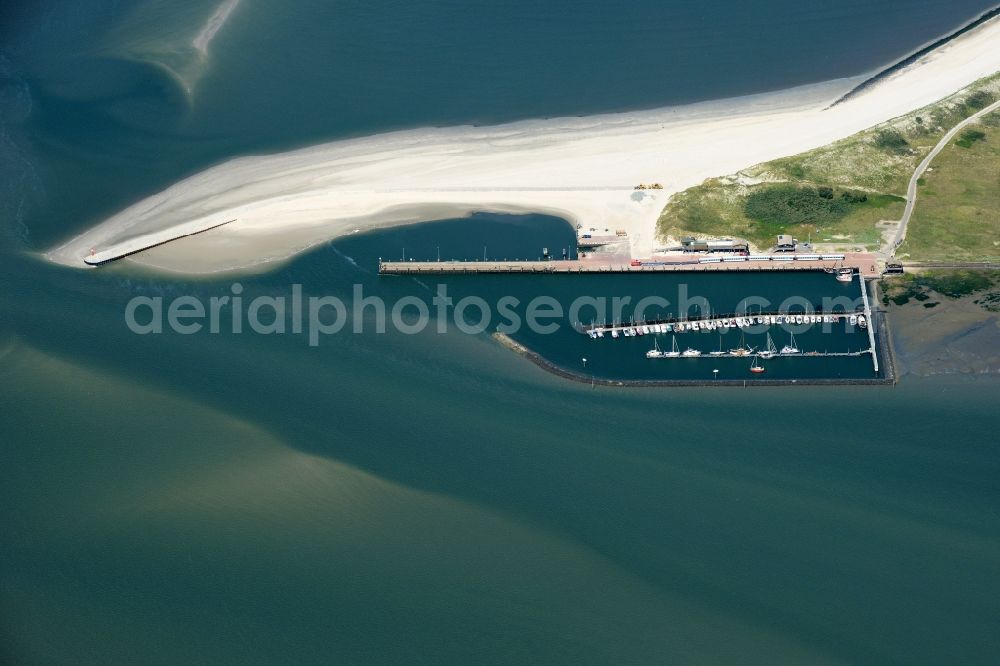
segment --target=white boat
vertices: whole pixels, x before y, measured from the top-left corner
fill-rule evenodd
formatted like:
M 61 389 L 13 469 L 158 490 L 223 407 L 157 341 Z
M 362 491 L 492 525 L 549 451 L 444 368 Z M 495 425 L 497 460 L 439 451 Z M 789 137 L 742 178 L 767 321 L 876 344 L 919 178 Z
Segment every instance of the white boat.
M 656 340 L 654 337 L 654 348 L 646 352 L 646 357 L 652 359 L 663 358 L 664 354 L 659 348 Z
M 604 336 L 604 330 L 602 329 L 597 329 L 597 337 L 599 338 L 603 338 Z
M 849 321 L 850 325 L 857 325 L 858 321 L 858 317 L 857 316 L 852 314 L 851 316 L 850 314 Z
M 796 315 L 795 318 L 795 324 L 799 324 L 803 323 L 803 316 L 801 315 Z
M 677 345 L 676 336 L 673 336 L 672 343 L 672 348 L 670 352 L 663 352 L 663 357 L 674 358 L 679 357 L 681 354 Z
M 800 350 L 796 346 L 794 334 L 790 334 L 790 343 L 782 348 L 780 352 L 783 355 L 790 355 L 799 354 Z
M 587 333 L 591 339 L 597 339 L 598 335 L 596 330 L 591 330 Z
M 769 332 L 768 332 L 766 336 L 766 349 L 760 352 L 759 355 L 762 358 L 766 359 L 771 358 L 777 355 L 777 349 Z
M 853 278 L 853 268 L 840 268 L 836 273 L 836 280 L 842 282 L 847 283 L 852 282 Z
M 720 332 L 719 339 L 719 349 L 716 351 L 712 351 L 708 353 L 713 356 L 721 356 L 727 354 L 722 348 L 722 335 Z
M 650 327 L 648 325 L 644 325 L 642 328 L 643 335 L 644 334 L 648 334 L 652 331 L 650 331 Z
M 692 326 L 692 330 L 694 331 L 698 331 L 700 328 L 699 322 L 693 322 Z
M 619 337 L 619 333 L 617 329 L 612 329 L 611 334 L 611 335 L 613 339 L 617 339 Z
M 693 348 L 689 348 L 684 351 L 682 355 L 685 357 L 694 357 L 701 356 L 702 352 Z
M 867 321 L 865 316 L 863 315 L 858 315 L 857 320 L 859 327 L 863 329 L 868 327 L 867 326 Z

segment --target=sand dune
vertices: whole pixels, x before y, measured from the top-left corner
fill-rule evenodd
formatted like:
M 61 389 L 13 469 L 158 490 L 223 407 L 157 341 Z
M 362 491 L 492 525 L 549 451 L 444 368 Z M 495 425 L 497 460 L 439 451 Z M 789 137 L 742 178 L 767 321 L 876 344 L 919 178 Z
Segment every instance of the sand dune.
M 128 208 L 46 255 L 53 261 L 83 267 L 82 256 L 137 236 L 235 218 L 235 223 L 133 256 L 129 259 L 169 270 L 198 273 L 245 267 L 285 258 L 318 242 L 360 229 L 463 215 L 473 211 L 549 212 L 583 224 L 628 230 L 636 257 L 650 253 L 655 243 L 655 221 L 668 196 L 717 175 L 730 173 L 757 163 L 821 146 L 943 98 L 1000 68 L 1000 19 L 993 19 L 893 73 L 841 104 L 829 106 L 864 78 L 834 81 L 777 93 L 642 112 L 523 122 L 484 128 L 464 127 L 411 130 L 321 145 L 282 154 L 237 158 L 191 177 Z M 638 194 L 631 189 L 639 182 L 663 183 L 664 191 Z

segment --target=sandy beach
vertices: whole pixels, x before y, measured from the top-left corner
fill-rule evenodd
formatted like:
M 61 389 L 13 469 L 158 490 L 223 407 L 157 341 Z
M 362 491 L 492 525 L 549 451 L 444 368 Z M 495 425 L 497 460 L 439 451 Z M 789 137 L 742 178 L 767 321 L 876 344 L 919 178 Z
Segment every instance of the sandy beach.
M 275 263 L 327 239 L 376 227 L 463 216 L 475 211 L 551 213 L 583 225 L 624 229 L 629 233 L 632 256 L 649 256 L 656 246 L 655 222 L 669 196 L 711 177 L 735 172 L 754 164 L 821 146 L 936 101 L 1000 69 L 1000 18 L 994 18 L 835 106 L 829 105 L 867 77 L 844 79 L 775 93 L 640 112 L 522 122 L 496 126 L 410 130 L 326 144 L 280 154 L 237 158 L 190 177 L 126 209 L 45 255 L 52 261 L 83 268 L 83 256 L 132 239 L 169 232 L 179 235 L 202 224 L 236 219 L 234 223 L 149 250 L 127 259 L 168 271 L 204 273 Z M 634 192 L 636 183 L 663 183 L 663 191 Z

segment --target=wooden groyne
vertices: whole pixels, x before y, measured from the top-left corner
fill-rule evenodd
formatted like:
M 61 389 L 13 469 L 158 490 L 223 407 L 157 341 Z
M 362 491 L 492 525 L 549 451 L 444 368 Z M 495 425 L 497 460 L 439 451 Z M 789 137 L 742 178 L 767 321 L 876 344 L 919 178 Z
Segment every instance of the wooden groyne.
M 83 258 L 85 263 L 92 266 L 98 266 L 186 237 L 206 232 L 234 222 L 235 218 L 221 222 L 215 221 L 205 221 L 185 225 L 131 239 L 101 250 L 93 248 L 89 254 Z

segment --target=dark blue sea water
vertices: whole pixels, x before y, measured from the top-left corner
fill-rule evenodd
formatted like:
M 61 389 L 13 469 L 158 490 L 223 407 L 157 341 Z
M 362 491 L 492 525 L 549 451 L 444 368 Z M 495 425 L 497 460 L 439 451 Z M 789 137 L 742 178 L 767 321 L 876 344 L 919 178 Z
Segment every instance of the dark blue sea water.
M 869 72 L 978 15 L 990 2 L 576 2 L 240 2 L 201 52 L 192 46 L 221 2 L 79 0 L 5 6 L 0 36 L 0 663 L 508 663 L 817 662 L 990 663 L 1000 649 L 995 628 L 1000 588 L 996 382 L 986 378 L 904 378 L 897 387 L 618 390 L 575 384 L 550 376 L 478 334 L 329 334 L 313 348 L 304 334 L 178 333 L 135 335 L 126 327 L 124 309 L 132 297 L 231 296 L 284 296 L 298 283 L 306 296 L 335 296 L 351 304 L 355 284 L 393 299 L 426 295 L 435 285 L 374 275 L 378 254 L 498 256 L 562 247 L 573 231 L 554 218 L 490 216 L 331 242 L 268 273 L 197 278 L 152 274 L 125 263 L 87 272 L 52 266 L 31 255 L 172 182 L 226 158 L 396 128 L 628 110 L 757 92 Z M 540 293 L 571 299 L 576 285 L 456 278 L 447 283 L 458 294 Z M 569 331 L 565 337 L 523 338 L 569 366 L 585 351 L 608 377 L 615 359 Z M 760 279 L 751 290 L 779 298 L 793 291 L 813 299 L 841 288 L 824 275 L 791 287 Z M 738 303 L 751 287 L 703 275 L 687 287 L 721 304 Z M 596 280 L 578 288 L 597 293 L 678 291 L 671 281 Z M 649 372 L 638 355 L 629 372 Z

